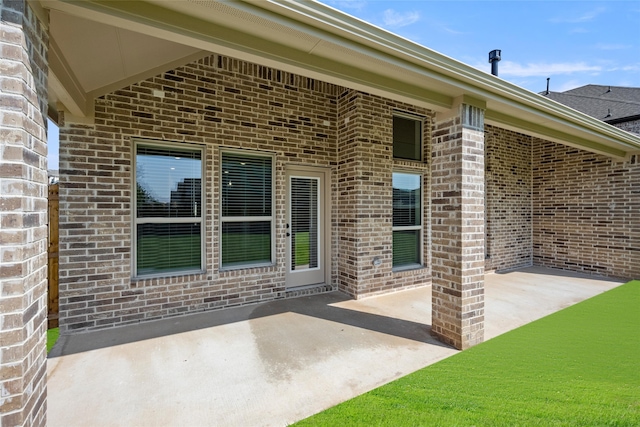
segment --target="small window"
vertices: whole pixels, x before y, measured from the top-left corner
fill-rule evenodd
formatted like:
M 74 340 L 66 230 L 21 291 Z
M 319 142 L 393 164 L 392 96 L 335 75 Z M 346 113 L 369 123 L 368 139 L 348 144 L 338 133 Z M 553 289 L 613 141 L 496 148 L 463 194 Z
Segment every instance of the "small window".
M 393 158 L 422 161 L 422 120 L 418 118 L 414 118 L 406 116 L 393 115 Z
M 421 202 L 422 186 L 421 176 L 417 174 L 393 172 L 393 269 L 408 269 L 422 267 L 422 206 Z
M 222 198 L 221 209 L 221 268 L 240 268 L 273 264 L 273 244 L 274 240 L 273 217 L 273 157 L 241 152 L 223 152 L 221 162 L 221 194 Z
M 203 271 L 203 247 L 202 156 L 202 149 L 171 146 L 158 146 L 140 142 L 136 144 L 135 165 L 134 227 L 133 276 L 159 276 Z

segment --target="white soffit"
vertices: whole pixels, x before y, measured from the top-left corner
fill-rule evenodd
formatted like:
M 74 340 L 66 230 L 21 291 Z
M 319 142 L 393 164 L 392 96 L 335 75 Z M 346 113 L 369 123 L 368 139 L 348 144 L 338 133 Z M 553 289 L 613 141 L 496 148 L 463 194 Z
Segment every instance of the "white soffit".
M 146 71 L 197 53 L 199 49 L 160 39 L 139 33 L 93 21 L 87 20 L 53 10 L 50 13 L 50 31 L 65 58 L 85 92 L 90 93 L 112 85 L 131 76 L 142 74 Z

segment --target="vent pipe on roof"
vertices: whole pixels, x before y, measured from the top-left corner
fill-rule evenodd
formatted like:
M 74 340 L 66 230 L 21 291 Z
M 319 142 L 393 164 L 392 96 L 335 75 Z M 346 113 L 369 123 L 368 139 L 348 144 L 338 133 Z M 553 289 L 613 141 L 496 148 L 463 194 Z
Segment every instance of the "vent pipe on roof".
M 501 50 L 495 50 L 489 52 L 489 63 L 491 63 L 491 74 L 495 76 L 498 76 L 498 63 L 501 59 Z
M 549 95 L 550 91 L 550 78 L 547 78 L 546 95 Z

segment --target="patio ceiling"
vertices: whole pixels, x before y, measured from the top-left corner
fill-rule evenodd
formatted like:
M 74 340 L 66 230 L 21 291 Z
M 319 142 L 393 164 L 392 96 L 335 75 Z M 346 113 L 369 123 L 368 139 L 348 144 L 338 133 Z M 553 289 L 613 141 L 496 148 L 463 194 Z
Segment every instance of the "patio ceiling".
M 618 158 L 640 152 L 640 138 L 505 81 L 318 3 L 286 0 L 240 1 L 194 0 L 90 1 L 47 0 L 39 3 L 49 11 L 51 41 L 49 54 L 50 68 L 50 104 L 56 109 L 65 109 L 73 115 L 90 119 L 94 99 L 117 89 L 187 63 L 214 52 L 292 72 L 389 98 L 422 106 L 444 114 L 462 101 L 486 108 L 485 122 L 504 128 Z

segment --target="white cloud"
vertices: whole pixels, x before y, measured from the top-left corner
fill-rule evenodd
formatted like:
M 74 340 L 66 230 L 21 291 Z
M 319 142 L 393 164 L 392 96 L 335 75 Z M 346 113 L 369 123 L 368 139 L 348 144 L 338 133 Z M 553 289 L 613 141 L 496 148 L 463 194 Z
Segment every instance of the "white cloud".
M 596 49 L 603 50 L 621 50 L 628 49 L 632 47 L 631 45 L 619 44 L 613 44 L 599 43 L 594 46 Z
M 577 34 L 588 33 L 588 30 L 587 30 L 583 28 L 578 28 L 580 27 L 572 29 L 568 32 L 571 34 Z
M 460 35 L 465 34 L 465 33 L 461 31 L 455 30 L 445 25 L 441 25 L 441 28 L 446 32 L 450 34 L 456 35 Z
M 590 84 L 590 81 L 584 82 L 586 81 L 576 80 L 568 80 L 564 82 L 563 82 L 557 87 L 553 87 L 553 83 L 551 83 L 550 88 L 551 91 L 556 92 L 563 92 Z M 553 79 L 550 81 L 553 82 Z
M 583 62 L 571 63 L 533 63 L 521 64 L 510 61 L 502 61 L 500 65 L 500 75 L 521 77 L 540 76 L 546 76 L 562 74 L 584 73 L 585 72 L 598 73 L 602 71 L 602 67 L 588 64 Z
M 522 64 L 511 61 L 502 60 L 499 64 L 499 76 L 503 77 L 507 76 L 520 78 L 533 77 L 548 77 L 554 75 L 568 75 L 576 73 L 585 73 L 598 74 L 604 70 L 601 66 L 587 64 L 583 62 L 569 63 L 532 63 Z M 490 72 L 490 63 L 475 63 L 473 66 L 481 71 Z
M 620 70 L 625 71 L 636 72 L 640 72 L 640 64 L 637 64 L 633 65 L 629 65 L 621 67 Z
M 383 14 L 383 22 L 385 26 L 392 28 L 398 28 L 406 26 L 414 23 L 418 21 L 420 17 L 419 13 L 414 11 L 404 12 L 398 12 L 392 9 L 386 9 Z
M 581 15 L 561 17 L 552 18 L 549 22 L 556 23 L 579 23 L 588 22 L 593 20 L 602 13 L 606 11 L 606 8 L 602 7 L 598 7 L 598 8 L 585 12 Z

